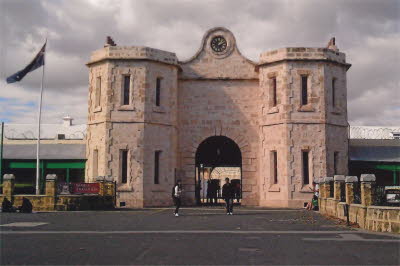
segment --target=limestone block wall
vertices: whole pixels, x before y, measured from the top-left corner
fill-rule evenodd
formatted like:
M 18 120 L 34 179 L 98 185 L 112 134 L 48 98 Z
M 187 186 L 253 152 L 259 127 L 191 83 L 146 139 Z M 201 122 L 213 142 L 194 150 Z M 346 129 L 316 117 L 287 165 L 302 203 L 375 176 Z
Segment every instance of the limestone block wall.
M 194 201 L 195 163 L 195 154 L 198 147 L 202 141 L 211 136 L 225 136 L 233 140 L 240 148 L 242 155 L 242 162 L 243 204 L 258 205 L 258 194 L 259 182 L 258 178 L 259 168 L 258 156 L 260 144 L 259 139 L 260 92 L 258 84 L 258 80 L 179 80 L 179 94 L 178 98 L 179 106 L 179 143 L 180 167 L 186 188 L 186 196 Z

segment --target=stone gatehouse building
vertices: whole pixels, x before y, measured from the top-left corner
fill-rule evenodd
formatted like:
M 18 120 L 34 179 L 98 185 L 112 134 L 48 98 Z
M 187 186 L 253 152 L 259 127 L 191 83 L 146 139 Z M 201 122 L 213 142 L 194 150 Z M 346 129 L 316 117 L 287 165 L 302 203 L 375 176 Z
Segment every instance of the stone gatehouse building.
M 229 174 L 237 176 L 242 204 L 256 206 L 300 207 L 311 198 L 312 181 L 317 178 L 337 174 L 348 174 L 348 131 L 346 73 L 350 66 L 346 61 L 344 53 L 339 52 L 333 38 L 326 48 L 283 48 L 262 53 L 257 63 L 243 56 L 238 49 L 234 35 L 227 29 L 218 27 L 207 31 L 196 54 L 187 61 L 179 61 L 175 54 L 147 47 L 127 46 L 118 46 L 109 38 L 104 48 L 93 52 L 89 64 L 89 111 L 86 143 L 86 181 L 93 181 L 99 176 L 112 176 L 117 182 L 117 200 L 120 206 L 139 207 L 172 205 L 171 189 L 176 179 L 182 179 L 184 186 L 184 202 L 188 204 L 201 203 L 205 188 L 205 180 L 213 176 L 224 177 L 223 169 L 230 169 Z M 217 175 L 211 172 L 219 168 Z

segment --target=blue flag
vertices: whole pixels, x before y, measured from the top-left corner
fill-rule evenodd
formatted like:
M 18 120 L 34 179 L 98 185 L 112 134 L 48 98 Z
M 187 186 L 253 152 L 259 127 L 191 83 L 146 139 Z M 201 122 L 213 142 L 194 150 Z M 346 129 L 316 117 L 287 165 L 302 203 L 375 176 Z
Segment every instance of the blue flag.
M 45 63 L 45 50 L 47 41 L 46 41 L 42 48 L 31 62 L 31 63 L 26 66 L 25 68 L 10 76 L 6 79 L 7 83 L 13 83 L 22 80 L 26 74 L 44 65 Z

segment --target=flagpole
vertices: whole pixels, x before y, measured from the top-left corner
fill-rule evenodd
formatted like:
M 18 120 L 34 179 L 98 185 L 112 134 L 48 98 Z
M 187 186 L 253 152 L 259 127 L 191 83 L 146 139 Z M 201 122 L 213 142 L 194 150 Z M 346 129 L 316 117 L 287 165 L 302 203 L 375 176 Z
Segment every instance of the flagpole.
M 40 178 L 40 134 L 41 116 L 42 100 L 44 80 L 45 68 L 45 62 L 46 52 L 44 52 L 44 63 L 42 67 L 42 71 L 41 88 L 39 98 L 38 118 L 37 131 L 37 140 L 36 159 L 36 195 L 40 194 L 39 182 Z M 46 42 L 47 44 L 47 40 L 46 38 Z

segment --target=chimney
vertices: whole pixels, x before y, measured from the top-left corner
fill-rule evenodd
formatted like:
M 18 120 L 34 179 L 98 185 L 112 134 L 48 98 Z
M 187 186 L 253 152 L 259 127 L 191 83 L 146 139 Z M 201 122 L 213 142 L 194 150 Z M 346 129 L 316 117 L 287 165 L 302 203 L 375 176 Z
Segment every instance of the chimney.
M 63 125 L 64 127 L 68 127 L 72 125 L 72 122 L 73 118 L 67 115 L 68 116 L 63 117 Z
M 335 37 L 332 37 L 328 43 L 326 47 L 327 48 L 334 51 L 338 52 L 339 50 L 337 46 L 336 45 L 335 41 Z

